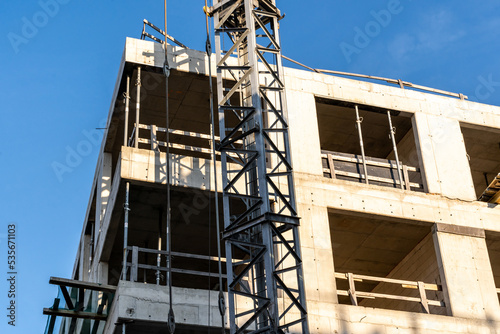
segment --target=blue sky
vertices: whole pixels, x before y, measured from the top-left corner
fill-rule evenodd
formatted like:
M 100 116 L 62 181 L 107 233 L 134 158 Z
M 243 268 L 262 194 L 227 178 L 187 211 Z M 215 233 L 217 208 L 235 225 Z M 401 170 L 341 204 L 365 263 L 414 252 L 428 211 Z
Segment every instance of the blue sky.
M 77 149 L 87 138 L 85 133 L 97 131 L 108 111 L 126 36 L 139 38 L 144 18 L 162 26 L 163 1 L 155 0 L 131 1 L 26 0 L 22 1 L 3 1 L 0 5 L 0 100 L 0 278 L 0 333 L 34 333 L 43 331 L 46 319 L 42 314 L 42 308 L 50 306 L 57 293 L 56 288 L 48 285 L 49 276 L 70 277 L 92 182 L 99 146 L 93 144 L 87 148 L 86 155 L 67 172 L 58 178 L 53 168 L 54 163 L 64 163 L 69 151 Z M 500 106 L 500 56 L 500 3 L 494 0 L 474 1 L 423 1 L 399 0 L 319 1 L 280 0 L 277 4 L 286 15 L 280 26 L 284 54 L 312 67 L 398 78 L 418 84 L 465 94 L 473 100 Z M 204 17 L 202 12 L 203 0 L 169 0 L 169 33 L 190 47 L 203 51 L 205 38 Z M 18 312 L 17 325 L 14 329 L 6 324 L 7 291 L 6 278 L 6 242 L 7 224 L 17 224 L 18 268 Z

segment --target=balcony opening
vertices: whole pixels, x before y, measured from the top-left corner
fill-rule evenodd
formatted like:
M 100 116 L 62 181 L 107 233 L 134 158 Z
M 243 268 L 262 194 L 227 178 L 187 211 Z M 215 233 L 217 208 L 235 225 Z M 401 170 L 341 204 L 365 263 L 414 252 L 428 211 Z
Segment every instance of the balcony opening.
M 486 241 L 488 252 L 489 257 L 492 269 L 497 295 L 500 299 L 500 233 L 490 231 L 486 231 Z
M 411 114 L 365 105 L 357 105 L 342 101 L 316 98 L 317 115 L 324 175 L 326 177 L 381 186 L 417 191 L 424 191 L 420 168 L 419 157 L 415 142 L 414 132 L 412 126 Z M 363 159 L 363 148 L 365 159 Z
M 216 230 L 213 192 L 185 188 L 173 187 L 171 191 L 172 258 L 173 286 L 186 288 L 209 289 L 208 277 L 210 276 L 210 289 L 218 290 L 218 272 Z M 151 284 L 166 285 L 166 193 L 164 187 L 152 187 L 148 185 L 133 184 L 130 190 L 130 205 L 128 239 L 129 249 L 127 259 L 128 264 L 126 280 Z M 111 253 L 108 274 L 110 284 L 117 284 L 122 271 L 123 251 L 123 215 L 119 219 Z M 224 261 L 222 267 L 224 278 L 226 266 Z
M 385 217 L 369 215 L 354 215 L 350 213 L 335 210 L 329 212 L 329 221 L 339 304 L 345 304 L 404 311 L 446 315 L 446 309 L 444 303 L 437 261 L 431 231 L 431 224 L 406 222 L 389 220 Z
M 473 126 L 468 124 L 461 124 L 461 128 L 467 152 L 475 190 L 477 198 L 481 201 L 497 204 L 500 202 L 500 131 L 497 129 Z
M 166 120 L 165 97 L 165 78 L 161 70 L 153 67 L 141 67 L 141 85 L 139 97 L 137 93 L 138 69 L 129 65 L 124 72 L 130 76 L 129 91 L 129 109 L 128 124 L 125 135 L 125 106 L 127 86 L 127 80 L 125 74 L 120 85 L 120 92 L 117 99 L 106 142 L 106 150 L 110 152 L 119 152 L 125 141 L 124 137 L 128 138 L 125 146 L 162 152 L 166 152 Z M 172 70 L 169 79 L 169 101 L 170 153 L 205 158 L 210 158 L 210 128 L 209 87 L 208 76 Z M 215 104 L 215 134 L 218 134 L 217 106 Z M 137 99 L 139 98 L 139 124 L 136 126 Z M 214 92 L 214 105 L 217 101 L 216 91 Z M 115 164 L 118 156 L 113 155 L 113 161 Z M 215 88 L 215 77 L 213 83 Z

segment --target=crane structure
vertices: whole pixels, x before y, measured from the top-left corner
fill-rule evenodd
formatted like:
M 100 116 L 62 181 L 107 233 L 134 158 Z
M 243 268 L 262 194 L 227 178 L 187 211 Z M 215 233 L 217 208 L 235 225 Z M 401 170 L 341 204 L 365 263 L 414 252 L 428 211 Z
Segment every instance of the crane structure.
M 214 19 L 215 45 L 217 69 L 217 88 L 221 162 L 224 229 L 222 233 L 226 253 L 229 319 L 231 333 L 283 333 L 287 331 L 309 333 L 299 237 L 299 218 L 297 214 L 289 141 L 284 73 L 282 63 L 279 30 L 279 21 L 283 18 L 274 0 L 216 0 L 209 12 Z M 251 305 L 250 309 L 241 305 Z

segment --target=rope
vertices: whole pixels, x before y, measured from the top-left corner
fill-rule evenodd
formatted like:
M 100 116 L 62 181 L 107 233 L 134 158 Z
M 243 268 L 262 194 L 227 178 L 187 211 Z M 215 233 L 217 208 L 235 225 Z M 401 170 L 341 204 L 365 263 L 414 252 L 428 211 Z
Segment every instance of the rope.
M 171 253 L 171 214 L 170 191 L 170 176 L 169 133 L 169 112 L 168 81 L 170 73 L 170 68 L 168 62 L 167 35 L 167 0 L 164 0 L 164 7 L 165 39 L 164 45 L 165 57 L 164 66 L 165 84 L 166 88 L 165 92 L 166 118 L 166 173 L 167 195 L 167 221 L 166 232 L 167 268 L 167 282 L 169 290 L 169 306 L 168 319 L 167 323 L 170 334 L 175 334 L 175 318 L 172 306 L 172 266 L 171 262 L 172 258 Z
M 222 279 L 221 250 L 220 229 L 219 214 L 217 178 L 217 166 L 215 142 L 215 121 L 213 103 L 213 90 L 212 75 L 211 62 L 212 48 L 210 39 L 209 18 L 207 11 L 205 11 L 207 39 L 206 40 L 206 52 L 208 57 L 209 79 L 210 108 L 211 128 L 210 127 L 211 134 L 212 163 L 213 163 L 214 190 L 215 202 L 216 228 L 217 235 L 218 269 L 219 289 L 218 304 L 221 317 L 221 332 L 225 334 L 224 324 L 225 306 L 225 302 L 223 290 Z M 205 0 L 205 8 L 208 8 L 207 0 Z

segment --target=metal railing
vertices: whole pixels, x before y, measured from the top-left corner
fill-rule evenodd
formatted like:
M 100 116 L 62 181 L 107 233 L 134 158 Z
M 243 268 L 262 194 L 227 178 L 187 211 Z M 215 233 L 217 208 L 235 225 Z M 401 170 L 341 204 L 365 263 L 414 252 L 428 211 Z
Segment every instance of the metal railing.
M 178 152 L 188 156 L 202 156 L 208 159 L 211 159 L 212 150 L 210 148 L 211 135 L 207 134 L 175 129 L 169 129 L 170 139 L 169 148 L 170 146 L 170 152 Z M 152 150 L 158 152 L 167 147 L 167 142 L 158 139 L 160 134 L 166 134 L 166 128 L 157 126 L 153 124 L 149 125 L 141 124 L 137 127 L 134 123 L 134 127 L 128 140 L 127 146 Z M 215 136 L 216 145 L 218 145 L 220 141 L 219 137 Z M 216 156 L 218 160 L 220 157 L 220 152 L 216 150 Z M 137 138 L 137 145 L 135 140 L 136 136 L 134 132 L 139 131 Z M 237 159 L 239 155 L 235 154 L 228 154 Z M 241 144 L 241 140 L 236 140 L 235 144 Z
M 150 34 L 146 31 L 146 27 L 148 26 L 152 28 L 162 35 L 164 37 L 166 36 L 168 40 L 172 41 L 180 47 L 188 49 L 188 47 L 170 35 L 166 34 L 165 33 L 162 29 L 158 28 L 157 26 L 145 19 L 143 21 L 143 29 L 141 34 L 141 38 L 143 41 L 146 37 L 158 43 L 163 44 L 164 40 L 161 39 L 154 36 L 154 35 Z
M 385 278 L 363 275 L 359 275 L 351 273 L 335 273 L 335 279 L 347 280 L 349 285 L 349 290 L 337 290 L 337 295 L 350 297 L 352 305 L 358 306 L 359 304 L 358 298 L 378 299 L 387 299 L 401 301 L 420 303 L 423 312 L 429 314 L 430 314 L 429 306 L 445 307 L 445 303 L 441 300 L 427 299 L 426 291 L 442 291 L 442 286 L 437 284 L 431 284 L 418 281 L 398 280 L 400 279 Z M 404 296 L 382 293 L 360 291 L 356 291 L 355 282 L 363 282 L 366 281 L 399 285 L 403 288 L 417 290 L 419 293 L 419 297 Z
M 211 139 L 209 134 L 204 134 L 188 131 L 169 129 L 171 140 L 169 144 L 170 148 L 185 151 L 208 154 L 212 153 L 209 143 Z M 166 133 L 167 129 L 163 127 L 159 127 L 155 125 L 149 125 L 139 124 L 139 130 L 148 130 L 150 134 L 149 138 L 143 138 L 139 135 L 138 143 L 149 145 L 149 149 L 155 151 L 159 151 L 161 147 L 166 147 L 168 143 L 158 140 L 158 133 Z M 181 144 L 182 139 L 197 139 L 206 140 L 206 144 L 197 146 Z M 175 143 L 172 139 L 172 135 L 176 135 L 182 138 Z M 216 141 L 219 141 L 219 137 L 215 137 Z
M 316 69 L 303 64 L 288 57 L 282 55 L 282 59 L 283 58 L 295 64 L 317 73 L 339 75 L 358 78 L 371 80 L 375 80 L 397 85 L 402 89 L 406 87 L 411 88 L 422 91 L 458 98 L 462 100 L 467 100 L 469 97 L 461 93 L 456 93 L 434 88 L 424 86 L 415 84 L 399 79 L 394 79 L 376 76 L 366 75 L 346 72 L 330 70 L 320 69 Z
M 167 251 L 161 250 L 137 247 L 138 246 L 130 246 L 126 248 L 131 257 L 129 262 L 127 258 L 127 268 L 124 279 L 134 282 L 138 281 L 139 270 L 142 269 L 146 271 L 153 271 L 157 276 L 162 273 L 166 273 L 168 269 L 166 266 L 162 266 L 161 263 L 166 261 Z M 207 277 L 219 277 L 219 273 L 209 272 L 196 270 L 177 268 L 172 267 L 170 272 L 180 274 Z M 171 252 L 172 257 L 173 259 L 178 258 L 212 261 L 217 262 L 219 258 L 212 256 L 175 252 Z M 139 262 L 139 256 L 141 253 L 148 254 L 153 254 L 155 261 L 157 258 L 157 265 L 152 265 Z M 225 263 L 226 259 L 221 257 L 221 261 Z M 227 277 L 225 274 L 222 274 L 223 279 Z
M 410 166 L 403 164 L 398 165 L 402 176 L 403 187 L 401 187 L 401 183 L 397 172 L 398 164 L 392 160 L 367 157 L 363 160 L 359 155 L 326 151 L 322 151 L 323 172 L 325 177 L 336 179 L 336 178 L 355 182 L 360 182 L 365 183 L 367 177 L 370 184 L 374 184 L 388 187 L 401 188 L 407 190 L 423 191 L 423 185 L 421 182 L 421 174 L 419 168 Z M 420 182 L 411 182 L 411 177 Z M 366 173 L 363 164 L 363 162 L 366 166 Z

